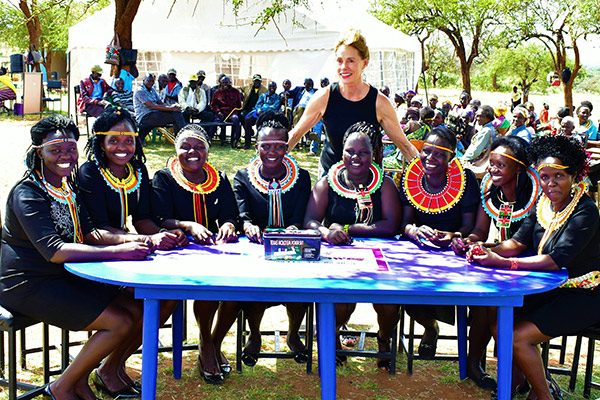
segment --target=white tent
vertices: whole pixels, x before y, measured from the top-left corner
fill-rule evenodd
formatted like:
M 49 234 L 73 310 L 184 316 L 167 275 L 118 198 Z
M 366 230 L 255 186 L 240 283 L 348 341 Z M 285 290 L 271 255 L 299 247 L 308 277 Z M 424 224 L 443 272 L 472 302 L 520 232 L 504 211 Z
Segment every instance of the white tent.
M 177 69 L 179 79 L 185 82 L 188 76 L 203 68 L 207 74 L 206 82 L 211 86 L 220 72 L 231 76 L 234 84 L 238 86 L 249 81 L 253 74 L 260 73 L 265 80 L 274 80 L 280 85 L 284 79 L 289 78 L 294 86 L 302 84 L 305 77 L 312 77 L 318 87 L 318 80 L 326 75 L 334 82 L 336 74 L 333 48 L 341 33 L 351 27 L 360 29 L 366 38 L 371 54 L 369 66 L 365 73 L 367 81 L 377 87 L 388 85 L 393 91 L 413 89 L 420 73 L 420 47 L 418 41 L 381 22 L 361 9 L 364 2 L 353 0 L 320 0 L 308 9 L 302 8 L 288 10 L 262 29 L 250 23 L 271 1 L 245 2 L 236 17 L 232 10 L 234 6 L 227 0 L 166 0 L 142 0 L 132 28 L 133 47 L 138 49 L 138 69 L 142 77 L 146 72 L 164 73 L 170 68 Z M 113 39 L 114 3 L 69 29 L 70 74 L 73 83 L 89 74 L 91 66 L 103 62 L 106 45 Z

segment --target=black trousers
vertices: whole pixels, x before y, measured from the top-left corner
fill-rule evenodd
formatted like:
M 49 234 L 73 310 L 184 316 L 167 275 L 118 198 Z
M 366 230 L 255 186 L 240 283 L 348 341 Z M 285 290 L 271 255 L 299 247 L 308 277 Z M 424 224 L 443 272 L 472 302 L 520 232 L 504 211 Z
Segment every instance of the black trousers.
M 182 112 L 153 111 L 141 118 L 139 126 L 139 135 L 142 142 L 143 143 L 148 133 L 155 127 L 162 127 L 170 124 L 174 124 L 175 134 L 186 125 Z

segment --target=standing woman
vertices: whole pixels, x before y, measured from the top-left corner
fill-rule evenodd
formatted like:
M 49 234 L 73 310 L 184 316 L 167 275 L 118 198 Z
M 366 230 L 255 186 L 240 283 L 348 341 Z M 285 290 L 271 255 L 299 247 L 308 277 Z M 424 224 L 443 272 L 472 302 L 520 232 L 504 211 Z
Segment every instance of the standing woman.
M 342 159 L 343 147 L 342 141 L 345 133 L 350 126 L 360 121 L 364 121 L 373 125 L 378 129 L 380 124 L 391 140 L 396 144 L 407 159 L 411 159 L 418 154 L 416 149 L 410 144 L 400 126 L 393 106 L 389 99 L 375 88 L 362 80 L 362 74 L 369 61 L 369 51 L 365 39 L 358 31 L 350 30 L 336 43 L 335 52 L 337 67 L 338 81 L 315 93 L 309 102 L 301 119 L 290 133 L 289 148 L 290 152 L 305 134 L 322 119 L 325 126 L 328 139 L 325 143 L 321 155 L 320 162 L 319 175 L 324 176 L 334 164 Z M 380 138 L 373 150 L 377 153 L 381 147 Z M 376 157 L 374 162 L 381 163 L 381 157 Z
M 152 204 L 153 215 L 161 227 L 167 229 L 181 229 L 197 243 L 207 245 L 237 240 L 238 211 L 234 194 L 225 173 L 217 171 L 208 161 L 209 147 L 209 139 L 203 128 L 195 123 L 180 129 L 175 141 L 176 155 L 167 161 L 168 167 L 157 172 L 153 179 Z M 200 331 L 198 366 L 203 379 L 210 384 L 223 384 L 223 375 L 231 372 L 231 368 L 221 349 L 221 343 L 237 316 L 239 303 L 232 301 L 194 301 L 194 311 Z M 218 309 L 219 313 L 215 329 L 211 332 L 214 316 Z
M 529 145 L 521 138 L 514 136 L 498 137 L 492 144 L 488 172 L 483 178 L 481 186 L 481 198 L 482 206 L 478 210 L 476 226 L 465 239 L 453 238 L 452 247 L 456 254 L 465 254 L 471 244 L 478 242 L 485 242 L 489 236 L 493 238 L 493 242 L 483 246 L 490 247 L 509 239 L 516 233 L 529 214 L 534 209 L 540 190 L 540 183 L 537 171 L 528 165 L 527 149 Z M 481 363 L 488 343 L 491 338 L 490 324 L 487 307 L 470 307 L 471 319 L 471 327 L 469 337 L 469 347 L 467 376 L 481 388 L 487 390 L 492 390 L 496 388 L 496 383 L 490 375 L 486 374 Z
M 473 246 L 466 255 L 468 259 L 489 267 L 543 271 L 557 271 L 562 268 L 567 268 L 569 280 L 559 288 L 543 293 L 525 296 L 523 307 L 515 309 L 513 351 L 515 363 L 534 389 L 528 397 L 543 400 L 557 399 L 559 390 L 555 382 L 548 382 L 539 350 L 538 345 L 555 337 L 572 334 L 600 322 L 600 292 L 597 288 L 600 260 L 600 215 L 594 202 L 585 192 L 585 185 L 582 181 L 590 159 L 583 148 L 575 139 L 562 136 L 537 137 L 532 143 L 529 154 L 530 162 L 535 164 L 540 177 L 542 193 L 537 203 L 535 211 L 530 214 L 513 237 L 489 249 L 481 246 Z M 528 250 L 533 250 L 536 255 L 515 258 Z M 491 316 L 493 321 L 492 331 L 496 335 L 495 316 L 494 311 Z M 513 378 L 513 386 L 520 383 Z
M 305 227 L 319 230 L 323 239 L 334 245 L 346 245 L 351 243 L 352 236 L 363 237 L 393 237 L 397 232 L 401 217 L 401 210 L 396 187 L 391 179 L 383 176 L 381 168 L 373 162 L 373 148 L 382 134 L 373 126 L 363 121 L 350 126 L 343 139 L 343 160 L 336 163 L 322 179 L 314 186 L 306 211 L 304 221 Z M 383 352 L 390 351 L 390 341 L 392 333 L 399 320 L 399 304 L 372 304 L 378 316 L 379 331 L 377 338 L 379 350 Z M 349 319 L 356 306 L 356 303 L 337 303 L 336 308 L 336 334 Z M 379 359 L 376 364 L 381 371 L 389 372 L 391 360 Z M 345 365 L 347 361 L 344 356 L 336 360 L 339 365 Z M 337 348 L 342 348 L 337 334 Z
M 479 186 L 472 170 L 464 169 L 455 155 L 457 141 L 455 135 L 447 128 L 438 127 L 431 130 L 425 137 L 424 145 L 419 158 L 414 159 L 407 167 L 402 182 L 400 197 L 403 207 L 403 217 L 401 231 L 405 237 L 414 240 L 420 245 L 431 245 L 443 248 L 449 247 L 452 239 L 468 235 L 473 228 L 479 202 Z M 454 325 L 455 317 L 454 306 L 407 305 L 407 312 L 419 323 L 424 326 L 425 330 L 418 351 L 419 355 L 424 359 L 431 359 L 435 356 L 439 329 L 437 320 Z
M 114 397 L 127 398 L 140 396 L 138 392 L 125 383 L 121 376 L 125 360 L 137 349 L 142 313 L 141 303 L 118 287 L 93 282 L 68 273 L 64 268 L 64 262 L 95 261 L 114 259 L 140 260 L 145 258 L 151 251 L 146 239 L 116 234 L 94 227 L 78 197 L 75 181 L 78 157 L 77 140 L 80 134 L 74 122 L 61 115 L 54 115 L 38 122 L 31 129 L 32 147 L 27 154 L 26 162 L 27 170 L 25 177 L 15 185 L 8 196 L 6 218 L 2 236 L 2 251 L 0 289 L 0 303 L 9 310 L 52 325 L 75 331 L 96 331 L 83 347 L 77 356 L 60 377 L 45 389 L 44 396 L 49 399 L 96 399 L 87 382 L 91 371 L 104 359 L 103 363 L 95 372 L 94 381 L 100 382 L 98 388 Z
M 265 228 L 278 228 L 301 229 L 303 225 L 304 215 L 311 189 L 310 174 L 305 170 L 299 168 L 295 160 L 287 154 L 288 129 L 289 121 L 282 113 L 268 111 L 259 116 L 257 123 L 258 134 L 256 148 L 258 155 L 252 159 L 246 169 L 238 171 L 234 179 L 234 190 L 244 232 L 250 241 L 263 244 L 263 233 Z M 242 361 L 249 366 L 255 365 L 261 348 L 260 324 L 265 310 L 269 304 L 262 302 L 244 303 L 250 330 L 250 336 L 242 356 Z M 289 320 L 289 327 L 286 343 L 294 355 L 296 362 L 302 363 L 307 361 L 306 346 L 300 341 L 299 329 L 305 314 L 306 304 L 298 303 L 286 303 Z

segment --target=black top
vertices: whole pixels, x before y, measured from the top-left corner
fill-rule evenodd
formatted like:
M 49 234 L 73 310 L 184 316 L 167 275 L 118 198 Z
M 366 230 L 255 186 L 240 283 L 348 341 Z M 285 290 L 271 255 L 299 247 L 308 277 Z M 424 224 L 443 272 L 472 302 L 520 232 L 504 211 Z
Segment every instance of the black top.
M 104 227 L 109 226 L 117 229 L 121 229 L 121 207 L 120 194 L 108 185 L 102 175 L 96 163 L 92 161 L 88 161 L 80 167 L 79 172 L 80 195 L 90 215 L 95 226 L 100 227 Z M 131 215 L 134 224 L 138 221 L 151 218 L 150 193 L 150 183 L 146 167 L 143 165 L 140 171 L 141 181 L 137 190 L 132 192 L 127 195 L 128 205 L 128 214 Z
M 565 223 L 550 236 L 541 253 L 550 255 L 556 264 L 567 269 L 570 278 L 578 277 L 592 271 L 597 270 L 600 263 L 600 217 L 598 209 L 592 199 L 584 194 Z M 513 238 L 537 253 L 537 249 L 545 230 L 537 221 L 537 214 L 534 209 L 529 215 Z
M 258 226 L 262 231 L 267 227 L 269 215 L 269 195 L 258 191 L 250 182 L 247 169 L 242 169 L 235 174 L 234 181 L 234 191 L 240 215 L 240 219 L 242 223 L 247 222 Z M 311 181 L 309 173 L 303 169 L 299 169 L 299 174 L 297 182 L 287 192 L 282 194 L 284 228 L 293 225 L 301 229 L 303 225 L 305 211 L 311 191 Z
M 7 200 L 5 222 L 2 233 L 1 273 L 0 284 L 2 290 L 8 290 L 6 280 L 16 277 L 20 279 L 26 279 L 28 275 L 35 276 L 55 276 L 68 275 L 62 264 L 53 263 L 49 261 L 64 243 L 73 243 L 74 235 L 74 229 L 68 204 L 61 203 L 53 198 L 30 177 L 26 177 L 17 183 L 10 192 Z M 78 201 L 78 212 L 81 229 L 84 236 L 95 229 L 85 209 L 85 206 Z
M 326 174 L 331 166 L 342 159 L 343 145 L 342 146 L 343 137 L 347 129 L 356 122 L 364 121 L 372 124 L 379 130 L 379 126 L 376 109 L 376 102 L 378 94 L 378 90 L 371 86 L 366 96 L 362 99 L 358 101 L 350 101 L 343 97 L 339 89 L 338 82 L 333 82 L 331 86 L 329 97 L 326 109 L 323 115 L 323 122 L 326 128 L 328 139 L 323 148 L 320 161 Z
M 153 179 L 151 197 L 152 213 L 156 222 L 160 226 L 166 219 L 174 219 L 182 221 L 195 221 L 194 212 L 193 193 L 181 187 L 172 176 L 168 167 L 156 172 Z M 227 222 L 232 222 L 237 230 L 238 224 L 238 211 L 233 190 L 224 172 L 219 172 L 220 178 L 219 186 L 211 193 L 205 195 L 207 215 L 209 223 L 206 227 L 215 235 L 218 231 L 219 227 Z
M 461 199 L 450 209 L 438 214 L 429 214 L 415 209 L 415 219 L 414 224 L 417 226 L 426 225 L 434 229 L 451 232 L 457 232 L 462 226 L 462 217 L 463 213 L 476 213 L 480 200 L 479 186 L 476 178 L 473 172 L 468 169 L 463 169 L 466 176 L 466 185 Z M 400 200 L 403 206 L 412 205 L 407 198 L 402 187 L 399 191 L 400 195 Z
M 356 213 L 358 206 L 356 199 L 350 199 L 342 196 L 335 192 L 330 185 L 328 189 L 328 198 L 329 200 L 326 212 L 324 225 L 328 226 L 333 223 L 337 223 L 341 225 L 360 223 L 362 221 L 356 221 Z M 382 219 L 381 187 L 371 194 L 371 198 L 373 205 L 373 216 L 372 223 Z

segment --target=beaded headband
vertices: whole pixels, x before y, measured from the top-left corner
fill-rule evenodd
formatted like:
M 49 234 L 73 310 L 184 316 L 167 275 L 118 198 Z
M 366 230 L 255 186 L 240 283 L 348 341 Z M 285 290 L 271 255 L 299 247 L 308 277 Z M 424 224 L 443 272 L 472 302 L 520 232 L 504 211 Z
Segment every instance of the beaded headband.
M 175 147 L 178 148 L 180 144 L 184 139 L 189 137 L 197 139 L 205 144 L 205 146 L 209 149 L 210 145 L 205 137 L 199 133 L 191 130 L 186 130 L 178 136 L 177 141 L 176 139 Z
M 122 131 L 109 131 L 105 132 L 95 132 L 96 135 L 127 135 L 138 136 L 138 133 L 136 132 Z
M 492 151 L 491 154 L 494 154 L 503 156 L 513 160 L 520 164 L 524 166 L 526 166 L 526 164 L 514 157 L 509 154 L 505 153 L 501 153 L 494 151 Z
M 543 168 L 548 167 L 561 170 L 564 170 L 570 168 L 567 166 L 562 165 L 558 164 L 548 163 L 544 163 L 537 166 L 537 170 L 538 172 Z
M 287 146 L 287 142 L 282 140 L 262 140 L 257 143 L 259 144 L 286 144 Z
M 73 143 L 77 143 L 77 140 L 76 140 L 72 138 L 61 138 L 59 139 L 55 139 L 45 142 L 40 145 L 34 145 L 31 147 L 36 148 L 41 148 L 61 143 L 69 142 Z
M 425 141 L 424 146 L 426 146 L 436 148 L 446 151 L 450 153 L 454 153 L 454 151 L 449 148 L 433 144 L 426 142 Z

